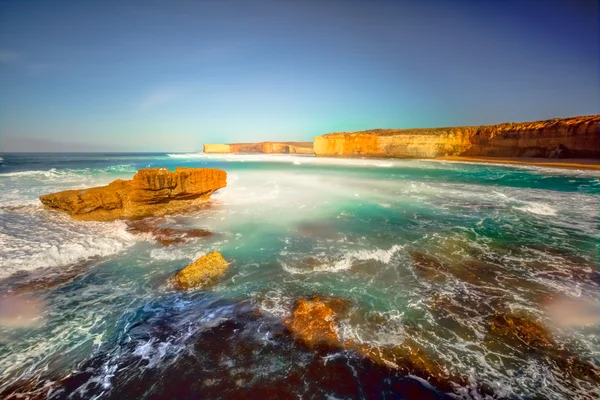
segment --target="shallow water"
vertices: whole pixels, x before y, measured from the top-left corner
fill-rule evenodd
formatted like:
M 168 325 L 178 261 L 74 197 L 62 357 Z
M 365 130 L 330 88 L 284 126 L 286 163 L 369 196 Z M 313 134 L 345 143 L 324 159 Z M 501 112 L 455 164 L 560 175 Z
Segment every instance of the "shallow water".
M 0 393 L 79 398 L 158 398 L 166 396 L 223 398 L 257 396 L 265 398 L 368 398 L 442 396 L 443 388 L 433 388 L 420 377 L 384 368 L 343 349 L 310 349 L 295 341 L 283 324 L 296 299 L 316 295 L 350 299 L 353 309 L 337 326 L 341 338 L 376 346 L 397 345 L 408 339 L 415 341 L 436 361 L 454 374 L 467 377 L 468 383 L 454 386 L 453 392 L 469 399 L 490 396 L 497 398 L 598 398 L 599 381 L 563 368 L 556 356 L 528 351 L 490 335 L 490 319 L 499 313 L 524 313 L 548 328 L 558 348 L 591 368 L 600 363 L 600 325 L 598 319 L 598 261 L 600 172 L 410 160 L 328 159 L 282 155 L 124 154 L 1 154 L 0 184 Z M 220 167 L 228 172 L 228 186 L 213 195 L 208 206 L 191 214 L 169 217 L 159 222 L 164 227 L 207 229 L 214 236 L 165 247 L 148 234 L 131 234 L 125 222 L 76 222 L 59 213 L 42 209 L 36 197 L 47 192 L 106 184 L 118 178 L 129 179 L 140 167 Z M 233 263 L 223 279 L 210 288 L 184 293 L 173 291 L 165 281 L 191 261 L 215 249 Z

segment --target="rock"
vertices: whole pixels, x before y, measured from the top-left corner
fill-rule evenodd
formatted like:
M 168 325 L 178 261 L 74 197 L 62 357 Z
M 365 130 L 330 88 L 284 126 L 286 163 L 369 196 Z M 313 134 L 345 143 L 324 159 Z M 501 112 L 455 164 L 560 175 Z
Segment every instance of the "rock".
M 81 220 L 97 220 L 101 221 L 119 219 L 139 219 L 150 216 L 157 216 L 182 211 L 190 207 L 201 204 L 206 201 L 213 192 L 226 186 L 226 172 L 218 169 L 194 168 L 183 168 L 177 167 L 175 173 L 163 168 L 139 170 L 130 181 L 117 180 L 106 186 L 79 190 L 70 190 L 41 196 L 40 200 L 46 207 L 61 210 L 70 214 L 73 218 Z
M 453 391 L 452 382 L 466 386 L 467 381 L 465 377 L 452 375 L 443 365 L 439 363 L 417 343 L 409 339 L 397 346 L 372 346 L 368 344 L 361 344 L 351 340 L 341 340 L 338 333 L 337 326 L 338 320 L 346 314 L 350 308 L 350 303 L 346 300 L 334 298 L 326 299 L 315 297 L 311 299 L 298 299 L 295 305 L 291 317 L 286 320 L 285 324 L 295 337 L 309 347 L 316 347 L 323 346 L 335 349 L 343 349 L 352 351 L 384 367 L 401 371 L 407 374 L 412 374 L 428 380 L 440 389 L 447 391 Z
M 204 153 L 254 153 L 277 154 L 313 154 L 313 142 L 261 142 L 257 143 L 244 143 L 222 144 L 204 144 Z
M 600 366 L 591 363 L 583 360 L 563 346 L 559 345 L 552 337 L 549 330 L 541 323 L 525 316 L 508 313 L 496 313 L 489 322 L 489 330 L 486 339 L 487 343 L 493 342 L 491 336 L 502 339 L 507 343 L 521 349 L 529 356 L 533 355 L 539 358 L 544 359 L 558 367 L 561 371 L 571 378 L 584 379 L 596 385 L 600 384 Z
M 136 221 L 129 226 L 128 231 L 135 233 L 149 233 L 154 236 L 156 241 L 165 246 L 169 246 L 173 244 L 178 244 L 183 243 L 192 238 L 208 237 L 213 236 L 211 232 L 201 229 L 188 229 L 188 230 L 172 228 L 163 228 L 152 225 L 148 223 L 145 221 Z
M 488 323 L 490 332 L 505 339 L 508 342 L 520 346 L 525 346 L 537 350 L 546 350 L 557 346 L 549 332 L 542 324 L 538 322 L 525 317 L 514 314 L 510 314 L 496 313 Z
M 559 144 L 557 147 L 549 152 L 548 158 L 560 159 L 565 158 L 569 158 L 570 154 L 569 149 L 564 146 L 565 145 Z
M 174 286 L 183 290 L 200 287 L 212 283 L 228 269 L 228 263 L 219 252 L 215 251 L 200 258 L 177 273 L 173 279 Z
M 550 156 L 554 158 L 572 157 L 577 158 L 600 158 L 600 115 L 587 116 L 520 123 L 505 123 L 496 125 L 463 127 L 405 129 L 378 129 L 356 132 L 337 132 L 315 137 L 314 152 L 316 156 L 371 157 L 423 158 L 433 158 L 441 156 L 530 157 L 543 157 Z
M 311 299 L 300 299 L 296 302 L 292 316 L 284 322 L 295 336 L 310 347 L 322 344 L 334 345 L 335 346 L 340 345 L 340 339 L 337 332 L 335 321 L 338 315 L 335 310 L 345 309 L 350 304 L 340 299 L 329 299 L 325 300 L 318 297 Z

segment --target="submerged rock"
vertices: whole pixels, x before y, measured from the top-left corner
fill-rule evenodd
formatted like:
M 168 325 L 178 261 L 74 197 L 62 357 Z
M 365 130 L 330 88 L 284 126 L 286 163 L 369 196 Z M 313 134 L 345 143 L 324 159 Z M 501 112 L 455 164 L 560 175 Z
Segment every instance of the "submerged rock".
M 185 290 L 203 286 L 212 282 L 226 271 L 228 267 L 228 263 L 219 252 L 215 251 L 200 258 L 177 273 L 173 279 L 173 283 L 177 288 Z
M 315 297 L 311 299 L 298 299 L 291 316 L 284 322 L 295 337 L 309 347 L 327 346 L 333 349 L 343 349 L 354 352 L 367 359 L 383 367 L 414 375 L 428 380 L 438 388 L 447 391 L 453 391 L 453 384 L 466 385 L 468 380 L 464 377 L 451 374 L 446 367 L 439 362 L 416 342 L 409 339 L 396 346 L 374 346 L 364 343 L 358 343 L 352 340 L 342 340 L 338 334 L 337 323 L 348 312 L 350 304 L 347 300 L 335 298 L 325 299 Z
M 150 216 L 157 216 L 180 211 L 203 202 L 215 191 L 226 186 L 226 172 L 218 169 L 198 168 L 183 168 L 177 167 L 175 173 L 163 168 L 146 169 L 138 171 L 130 181 L 117 180 L 106 186 L 79 190 L 70 190 L 41 196 L 40 201 L 47 207 L 64 211 L 70 214 L 73 218 L 81 220 L 97 220 L 101 221 L 119 219 L 139 219 Z
M 518 315 L 497 313 L 489 322 L 489 331 L 492 333 L 505 339 L 507 342 L 522 346 L 523 345 L 536 350 L 545 350 L 557 346 L 549 332 L 541 323 Z
M 164 228 L 153 225 L 143 221 L 138 221 L 130 225 L 128 231 L 135 233 L 149 233 L 154 237 L 156 241 L 165 246 L 169 246 L 173 244 L 185 243 L 188 239 L 212 236 L 212 232 L 201 229 L 188 229 Z
M 559 345 L 553 338 L 549 329 L 539 322 L 525 316 L 509 313 L 496 313 L 489 322 L 489 331 L 486 339 L 488 343 L 492 342 L 494 337 L 502 339 L 508 344 L 518 348 L 528 355 L 532 355 L 548 361 L 570 378 L 582 379 L 596 385 L 600 383 L 600 366 L 595 365 L 580 358 L 563 345 Z

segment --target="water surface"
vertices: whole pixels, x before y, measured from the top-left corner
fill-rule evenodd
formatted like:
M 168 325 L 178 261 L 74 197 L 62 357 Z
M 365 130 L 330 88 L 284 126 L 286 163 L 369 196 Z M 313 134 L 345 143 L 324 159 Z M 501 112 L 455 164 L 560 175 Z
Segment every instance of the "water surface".
M 327 159 L 281 155 L 125 154 L 1 154 L 0 171 L 0 313 L 0 393 L 48 395 L 52 398 L 160 398 L 165 396 L 223 398 L 258 396 L 265 398 L 418 398 L 425 393 L 442 397 L 442 393 L 422 379 L 377 365 L 343 349 L 310 349 L 295 341 L 283 324 L 297 298 L 316 296 L 349 299 L 353 310 L 338 324 L 340 337 L 373 346 L 391 346 L 413 339 L 435 360 L 456 375 L 467 377 L 469 384 L 455 387 L 453 391 L 467 398 L 479 398 L 487 393 L 499 398 L 598 398 L 599 381 L 566 370 L 555 356 L 530 352 L 489 335 L 490 320 L 500 314 L 523 314 L 547 327 L 558 348 L 593 368 L 600 360 L 600 331 L 597 319 L 600 172 L 414 160 Z M 141 167 L 218 167 L 228 172 L 228 186 L 214 194 L 206 208 L 157 221 L 163 227 L 208 229 L 214 235 L 165 248 L 150 235 L 132 233 L 125 222 L 75 222 L 60 213 L 42 209 L 37 196 L 51 192 L 106 184 L 118 178 L 129 179 Z M 195 259 L 217 249 L 232 263 L 224 278 L 210 288 L 182 293 L 172 290 L 166 283 L 169 277 Z M 11 317 L 17 308 L 22 315 L 20 321 Z

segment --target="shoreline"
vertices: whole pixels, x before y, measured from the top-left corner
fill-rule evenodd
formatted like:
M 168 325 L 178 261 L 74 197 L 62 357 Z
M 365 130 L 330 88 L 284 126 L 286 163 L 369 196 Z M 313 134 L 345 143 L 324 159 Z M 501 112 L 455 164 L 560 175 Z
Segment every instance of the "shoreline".
M 476 163 L 502 164 L 506 164 L 543 167 L 572 169 L 593 170 L 600 170 L 600 161 L 595 159 L 555 159 L 533 158 L 503 157 L 479 157 L 457 156 L 441 156 L 429 160 L 438 161 L 473 162 Z

